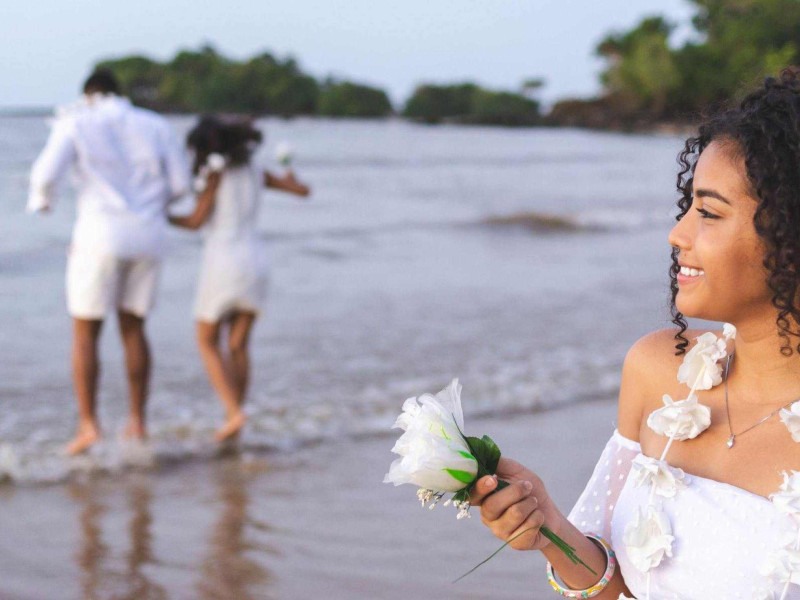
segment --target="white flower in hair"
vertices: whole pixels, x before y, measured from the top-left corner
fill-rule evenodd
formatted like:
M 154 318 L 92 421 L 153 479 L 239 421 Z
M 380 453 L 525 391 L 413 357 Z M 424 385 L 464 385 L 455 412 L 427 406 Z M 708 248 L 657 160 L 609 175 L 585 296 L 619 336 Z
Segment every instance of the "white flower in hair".
M 785 408 L 780 411 L 780 419 L 786 426 L 795 442 L 800 442 L 800 401 L 799 401 L 792 404 L 789 408 Z
M 224 156 L 218 153 L 212 153 L 207 156 L 206 165 L 210 172 L 219 172 L 223 170 L 226 165 L 226 160 Z
M 664 513 L 649 505 L 644 513 L 641 507 L 637 509 L 636 518 L 626 526 L 623 537 L 629 559 L 640 572 L 644 573 L 659 565 L 665 556 L 672 557 L 672 546 L 674 539 L 669 521 Z
M 790 473 L 784 472 L 783 475 L 784 480 L 778 492 L 771 494 L 770 498 L 779 511 L 793 518 L 794 521 L 800 524 L 800 471 L 793 471 Z
M 696 343 L 687 353 L 678 371 L 678 381 L 685 384 L 693 390 L 707 390 L 722 382 L 722 366 L 717 362 L 727 356 L 726 343 L 724 339 L 720 339 L 713 332 L 708 332 L 696 338 Z
M 667 498 L 673 498 L 679 489 L 687 487 L 686 475 L 682 469 L 670 467 L 665 461 L 660 461 L 640 453 L 633 461 L 631 475 L 633 483 L 638 486 L 653 485 L 655 494 Z
M 652 412 L 648 417 L 647 424 L 654 432 L 679 441 L 695 438 L 710 426 L 710 408 L 699 403 L 696 396 L 692 394 L 684 400 L 674 401 L 670 396 L 665 394 L 663 400 L 665 406 Z
M 206 161 L 199 171 L 193 182 L 193 187 L 196 193 L 200 193 L 204 191 L 208 182 L 208 178 L 211 173 L 218 173 L 223 171 L 226 165 L 226 160 L 224 156 L 218 153 L 212 153 L 207 156 Z

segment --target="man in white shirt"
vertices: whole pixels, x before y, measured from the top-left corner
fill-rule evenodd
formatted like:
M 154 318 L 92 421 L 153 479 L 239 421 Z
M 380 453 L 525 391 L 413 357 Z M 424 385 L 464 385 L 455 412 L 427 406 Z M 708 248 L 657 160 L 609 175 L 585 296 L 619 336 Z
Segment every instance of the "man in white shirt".
M 29 212 L 46 212 L 51 209 L 58 184 L 74 166 L 78 206 L 67 267 L 66 285 L 68 309 L 73 319 L 72 359 L 74 387 L 79 409 L 78 432 L 67 448 L 69 454 L 84 452 L 101 437 L 95 409 L 99 369 L 98 342 L 104 316 L 116 309 L 125 354 L 130 396 L 130 413 L 125 435 L 140 439 L 145 438 L 145 415 L 150 369 L 150 353 L 144 329 L 145 318 L 153 305 L 165 242 L 167 224 L 166 211 L 168 202 L 189 192 L 189 172 L 183 151 L 167 121 L 153 112 L 134 107 L 127 99 L 119 95 L 119 84 L 109 71 L 96 71 L 84 84 L 84 95 L 78 103 L 60 112 L 54 123 L 46 146 L 32 168 L 28 206 Z

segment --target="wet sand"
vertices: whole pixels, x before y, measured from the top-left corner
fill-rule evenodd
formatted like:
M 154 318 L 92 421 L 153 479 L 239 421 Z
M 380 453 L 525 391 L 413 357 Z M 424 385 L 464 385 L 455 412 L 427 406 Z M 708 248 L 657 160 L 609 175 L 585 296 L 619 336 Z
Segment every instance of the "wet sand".
M 105 476 L 50 486 L 0 486 L 0 599 L 84 598 L 147 599 L 151 598 L 288 599 L 325 598 L 406 599 L 423 597 L 488 599 L 553 597 L 544 577 L 544 562 L 539 554 L 507 550 L 457 585 L 450 582 L 496 549 L 499 544 L 480 523 L 477 513 L 467 521 L 456 521 L 454 508 L 442 506 L 430 512 L 419 507 L 412 486 L 395 487 L 380 483 L 393 457 L 389 451 L 395 437 L 382 436 L 353 441 L 320 444 L 287 454 L 250 454 L 157 467 L 153 470 Z M 470 434 L 491 434 L 505 454 L 537 469 L 565 513 L 578 496 L 615 424 L 615 404 L 605 399 L 546 412 L 467 422 Z

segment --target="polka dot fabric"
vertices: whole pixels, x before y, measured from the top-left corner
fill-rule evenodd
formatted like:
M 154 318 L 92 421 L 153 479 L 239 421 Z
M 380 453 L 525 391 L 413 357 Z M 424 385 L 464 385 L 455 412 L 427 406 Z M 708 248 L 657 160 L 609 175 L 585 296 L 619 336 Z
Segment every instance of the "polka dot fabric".
M 653 600 L 678 598 L 682 600 L 737 599 L 763 598 L 763 591 L 770 590 L 779 598 L 782 588 L 769 588 L 770 581 L 760 572 L 770 553 L 779 548 L 787 533 L 796 527 L 767 499 L 731 485 L 687 474 L 688 486 L 673 498 L 663 499 L 661 506 L 671 522 L 674 536 L 673 555 L 651 571 L 650 596 Z M 598 533 L 610 541 L 617 554 L 619 568 L 628 587 L 635 597 L 644 598 L 647 594 L 647 576 L 636 569 L 628 558 L 623 541 L 623 532 L 638 508 L 647 504 L 650 487 L 637 487 L 628 477 L 633 459 L 641 453 L 640 444 L 625 438 L 615 431 L 605 448 L 588 484 L 569 516 L 569 520 L 582 531 Z M 791 585 L 786 599 L 800 600 L 800 585 Z

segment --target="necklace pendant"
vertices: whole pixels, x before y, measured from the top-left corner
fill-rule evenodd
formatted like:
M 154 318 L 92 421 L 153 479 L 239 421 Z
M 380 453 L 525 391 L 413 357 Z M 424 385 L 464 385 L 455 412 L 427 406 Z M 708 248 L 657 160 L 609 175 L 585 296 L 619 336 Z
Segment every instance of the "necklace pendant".
M 733 434 L 731 434 L 726 443 L 727 447 L 730 449 L 734 446 L 735 440 L 735 435 Z

